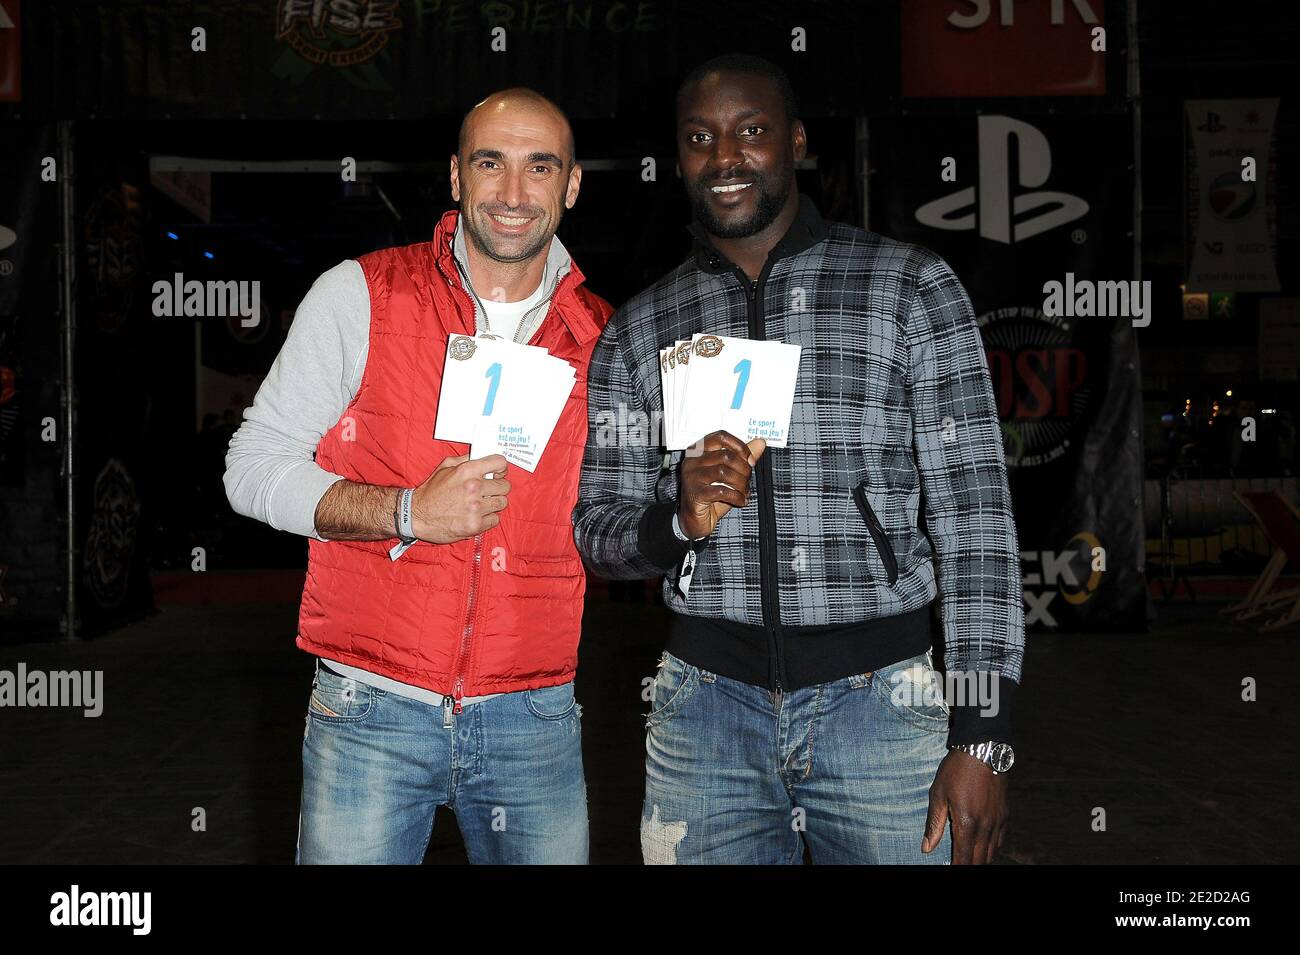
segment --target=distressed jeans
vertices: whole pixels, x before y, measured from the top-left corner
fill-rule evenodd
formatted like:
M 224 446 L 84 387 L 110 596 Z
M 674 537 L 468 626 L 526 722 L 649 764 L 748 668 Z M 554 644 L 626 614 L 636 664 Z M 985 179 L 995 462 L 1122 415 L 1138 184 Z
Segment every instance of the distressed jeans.
M 300 864 L 333 863 L 420 864 L 427 850 L 437 807 L 448 806 L 455 814 L 471 863 L 515 864 L 520 863 L 587 864 L 589 843 L 587 804 L 581 752 L 580 707 L 575 701 L 572 684 L 508 693 L 466 706 L 458 714 L 332 673 L 318 664 L 307 712 L 303 747 L 303 781 L 296 862 Z
M 646 787 L 641 826 L 642 854 L 646 864 L 800 864 L 807 844 L 814 864 L 951 863 L 951 833 L 946 825 L 941 843 L 929 854 L 922 853 L 930 787 L 947 750 L 948 708 L 940 693 L 924 691 L 937 678 L 929 651 L 876 671 L 781 694 L 705 671 L 664 652 L 653 688 L 653 707 L 646 720 Z

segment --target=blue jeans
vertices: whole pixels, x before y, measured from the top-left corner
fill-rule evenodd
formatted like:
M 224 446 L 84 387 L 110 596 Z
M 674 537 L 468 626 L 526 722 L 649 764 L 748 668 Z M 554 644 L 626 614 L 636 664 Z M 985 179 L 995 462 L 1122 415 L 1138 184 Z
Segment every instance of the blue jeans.
M 948 708 L 940 696 L 909 691 L 930 684 L 934 672 L 928 652 L 876 671 L 781 694 L 701 670 L 665 652 L 653 687 L 653 707 L 647 718 L 646 790 L 640 831 L 645 863 L 801 864 L 806 841 L 814 863 L 951 863 L 951 835 L 947 826 L 941 843 L 928 855 L 921 852 L 931 783 L 947 752 Z
M 421 863 L 427 850 L 438 805 L 454 811 L 471 863 L 526 863 L 587 864 L 589 843 L 587 805 L 581 753 L 580 708 L 573 696 L 573 684 L 509 693 L 466 706 L 459 713 L 375 688 L 331 672 L 318 664 L 307 712 L 303 749 L 303 782 L 296 863 Z

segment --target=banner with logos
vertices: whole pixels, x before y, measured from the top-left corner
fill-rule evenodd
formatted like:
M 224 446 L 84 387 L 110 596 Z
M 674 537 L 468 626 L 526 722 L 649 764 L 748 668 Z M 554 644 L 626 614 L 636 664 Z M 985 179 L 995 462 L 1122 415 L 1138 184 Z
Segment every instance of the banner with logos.
M 112 4 L 70 2 L 32 5 L 24 11 L 27 46 L 45 54 L 29 64 L 30 113 L 80 117 L 236 118 L 405 119 L 461 114 L 491 91 L 524 84 L 553 97 L 574 119 L 653 114 L 656 124 L 671 116 L 676 85 L 692 66 L 722 51 L 746 51 L 766 56 L 789 70 L 807 115 L 854 115 L 889 102 L 897 89 L 897 11 L 894 4 L 831 0 L 794 7 L 777 0 L 726 0 L 706 4 L 656 0 L 229 0 L 202 5 L 201 17 L 190 4 L 162 4 L 149 0 L 117 0 Z M 881 69 L 853 71 L 848 83 L 844 66 L 855 63 L 881 64 Z M 123 37 L 147 37 L 157 41 L 121 43 Z
M 1150 283 L 1132 282 L 1131 126 L 1125 115 L 1066 116 L 991 114 L 958 118 L 915 115 L 872 123 L 873 229 L 927 247 L 945 258 L 968 289 L 982 334 L 1001 421 L 1020 542 L 1027 626 L 1037 629 L 1086 630 L 1120 625 L 1144 629 L 1147 617 L 1142 510 L 1141 392 L 1135 330 L 1151 320 Z
M 40 159 L 51 143 L 49 129 L 17 126 L 6 129 L 6 146 L 0 157 L 0 175 L 7 186 L 0 191 L 0 487 L 23 487 L 26 480 L 23 465 L 26 446 L 22 409 L 27 400 L 26 366 L 27 327 L 23 316 L 51 303 L 37 303 L 35 274 L 52 262 L 51 250 L 39 240 L 37 211 L 43 193 L 39 180 Z M 44 344 L 57 354 L 57 334 Z M 55 196 L 53 187 L 45 187 L 45 199 Z M 49 214 L 53 209 L 47 204 L 44 213 Z
M 1276 154 L 1274 127 L 1279 99 L 1186 100 L 1186 234 L 1188 239 L 1186 289 L 1192 292 L 1275 292 L 1281 290 L 1275 264 L 1276 234 Z
M 78 406 L 76 498 L 80 564 L 78 607 L 81 634 L 88 636 L 110 630 L 143 616 L 154 606 L 149 572 L 147 531 L 151 524 L 150 504 L 158 500 L 158 490 L 143 483 L 144 475 L 170 473 L 147 464 L 149 454 L 176 454 L 176 448 L 154 449 L 146 440 L 151 415 L 150 384 L 156 376 L 167 373 L 159 366 L 150 329 L 145 247 L 146 223 L 142 194 L 148 175 L 139 156 L 99 153 L 99 162 L 79 164 L 77 181 L 78 265 L 78 330 L 75 359 Z M 189 480 L 183 466 L 173 469 L 176 484 Z
M 62 513 L 59 467 L 62 444 L 60 431 L 58 287 L 55 247 L 58 217 L 58 184 L 41 181 L 42 160 L 57 153 L 54 126 L 17 121 L 7 123 L 0 144 L 0 637 L 50 638 L 57 635 L 64 567 L 58 528 Z

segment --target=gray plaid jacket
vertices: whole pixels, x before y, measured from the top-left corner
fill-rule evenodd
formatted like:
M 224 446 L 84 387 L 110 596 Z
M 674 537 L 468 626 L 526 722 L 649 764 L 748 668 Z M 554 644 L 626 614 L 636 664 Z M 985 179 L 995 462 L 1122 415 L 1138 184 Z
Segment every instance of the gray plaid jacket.
M 699 331 L 753 338 L 746 278 L 693 227 L 697 245 L 686 262 L 615 311 L 595 350 L 588 375 L 589 435 L 575 516 L 575 542 L 589 567 L 609 579 L 645 578 L 665 573 L 665 604 L 677 614 L 791 629 L 851 624 L 913 612 L 937 599 L 947 671 L 997 671 L 1004 689 L 1020 680 L 1024 640 L 1022 582 L 998 416 L 982 343 L 968 295 L 945 260 L 927 249 L 839 223 L 825 223 L 805 196 L 799 218 L 760 276 L 761 336 L 803 346 L 788 446 L 766 450 L 775 522 L 764 526 L 779 598 L 779 622 L 765 619 L 759 496 L 723 517 L 699 558 L 685 599 L 674 584 L 678 555 L 670 525 L 682 452 L 673 452 L 667 469 L 659 431 L 644 432 L 663 415 L 657 349 Z M 866 504 L 855 504 L 853 491 L 861 484 Z

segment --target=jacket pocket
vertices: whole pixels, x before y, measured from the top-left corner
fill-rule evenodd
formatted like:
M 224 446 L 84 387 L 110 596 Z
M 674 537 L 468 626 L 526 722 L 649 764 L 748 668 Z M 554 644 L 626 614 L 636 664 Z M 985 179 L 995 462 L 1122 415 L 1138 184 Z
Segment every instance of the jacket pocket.
M 882 526 L 871 507 L 866 494 L 866 481 L 859 484 L 853 491 L 853 498 L 868 527 L 870 533 L 887 571 L 889 585 L 893 586 L 897 580 L 898 572 L 896 556 Z
M 567 556 L 550 558 L 544 557 L 515 555 L 506 559 L 506 564 L 516 576 L 575 579 L 585 576 L 585 569 L 580 558 Z

